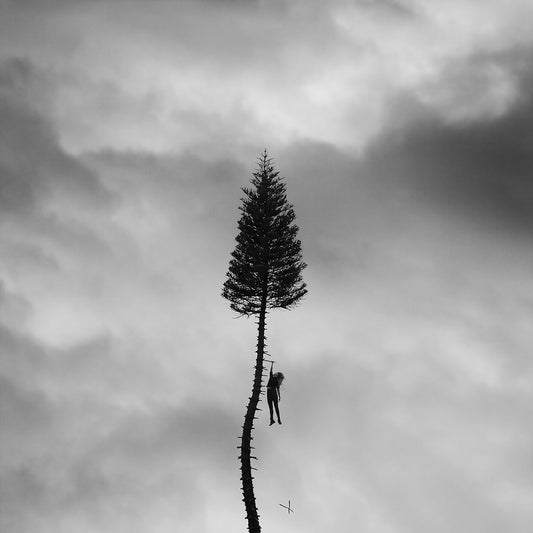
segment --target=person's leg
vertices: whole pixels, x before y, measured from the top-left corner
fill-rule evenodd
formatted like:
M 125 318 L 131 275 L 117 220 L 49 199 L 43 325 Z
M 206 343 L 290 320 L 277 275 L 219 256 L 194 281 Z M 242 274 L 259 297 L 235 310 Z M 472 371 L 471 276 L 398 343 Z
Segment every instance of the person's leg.
M 274 402 L 275 409 L 279 425 L 281 422 L 279 410 L 277 398 L 276 398 Z
M 270 415 L 270 425 L 274 424 L 273 411 L 273 399 L 271 394 L 270 391 L 267 391 L 267 399 Z

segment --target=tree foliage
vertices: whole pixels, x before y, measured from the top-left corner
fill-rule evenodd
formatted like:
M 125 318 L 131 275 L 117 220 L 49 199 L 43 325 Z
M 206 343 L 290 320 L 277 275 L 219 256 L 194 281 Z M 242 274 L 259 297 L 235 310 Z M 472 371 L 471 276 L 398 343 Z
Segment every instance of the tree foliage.
M 238 223 L 239 234 L 236 238 L 237 244 L 233 252 L 222 295 L 231 302 L 231 308 L 240 314 L 246 315 L 259 314 L 261 307 L 261 301 L 266 295 L 266 307 L 288 309 L 295 305 L 307 292 L 301 273 L 306 266 L 302 259 L 301 250 L 301 242 L 297 238 L 298 227 L 294 223 L 295 217 L 293 206 L 287 201 L 285 184 L 279 176 L 265 150 L 259 160 L 258 167 L 251 180 L 252 188 L 243 188 L 244 196 L 240 207 L 241 217 Z

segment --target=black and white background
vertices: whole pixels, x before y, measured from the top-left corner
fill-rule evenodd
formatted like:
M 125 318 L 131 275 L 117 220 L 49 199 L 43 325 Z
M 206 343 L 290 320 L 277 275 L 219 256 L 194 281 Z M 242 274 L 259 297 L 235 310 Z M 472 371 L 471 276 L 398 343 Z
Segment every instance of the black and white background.
M 241 186 L 247 186 L 257 157 L 266 146 L 285 180 L 300 228 L 309 294 L 296 310 L 269 314 L 268 349 L 286 376 L 280 405 L 285 424 L 270 428 L 264 412 L 253 441 L 260 459 L 255 488 L 264 531 L 363 533 L 525 533 L 533 525 L 533 55 L 533 5 L 530 0 L 307 0 L 94 1 L 0 0 L 0 525 L 3 533 L 207 533 L 245 530 L 236 447 L 251 383 L 256 329 L 253 320 L 235 319 L 220 293 L 235 237 Z M 290 500 L 295 513 L 289 517 L 279 505 Z

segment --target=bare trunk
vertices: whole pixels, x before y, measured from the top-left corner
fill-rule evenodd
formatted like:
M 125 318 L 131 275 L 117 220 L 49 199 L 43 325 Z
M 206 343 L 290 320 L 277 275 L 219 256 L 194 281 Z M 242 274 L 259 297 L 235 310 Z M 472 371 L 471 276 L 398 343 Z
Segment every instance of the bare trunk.
M 256 459 L 251 453 L 252 445 L 251 447 L 253 423 L 256 418 L 257 405 L 260 400 L 260 396 L 262 383 L 263 362 L 265 343 L 266 309 L 266 286 L 262 300 L 258 323 L 258 333 L 255 370 L 252 395 L 249 399 L 245 417 L 241 439 L 241 475 L 243 498 L 245 505 L 249 533 L 260 533 L 259 515 L 257 509 L 254 491 L 252 471 L 256 469 L 251 466 L 251 458 Z

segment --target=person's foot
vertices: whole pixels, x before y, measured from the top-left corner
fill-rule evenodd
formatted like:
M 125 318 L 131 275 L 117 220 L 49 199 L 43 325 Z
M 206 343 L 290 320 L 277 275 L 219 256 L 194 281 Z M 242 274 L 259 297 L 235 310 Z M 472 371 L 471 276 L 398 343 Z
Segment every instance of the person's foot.
M 278 422 L 281 426 L 282 423 L 280 419 L 278 419 Z
M 269 426 L 270 424 L 270 426 L 274 424 L 276 422 L 273 420 L 271 420 Z

